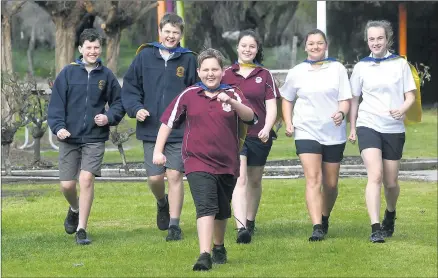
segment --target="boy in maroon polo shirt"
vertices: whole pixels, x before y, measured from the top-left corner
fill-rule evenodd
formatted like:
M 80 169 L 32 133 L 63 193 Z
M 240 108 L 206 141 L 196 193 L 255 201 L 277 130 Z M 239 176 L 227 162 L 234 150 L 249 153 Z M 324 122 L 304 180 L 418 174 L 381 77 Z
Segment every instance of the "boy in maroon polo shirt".
M 223 56 L 219 51 L 212 49 L 207 49 L 198 56 L 198 75 L 202 81 L 184 90 L 168 107 L 161 117 L 162 124 L 159 131 L 153 157 L 153 164 L 161 165 L 166 162 L 166 158 L 163 154 L 163 149 L 171 130 L 185 124 L 182 153 L 185 171 L 197 212 L 197 225 L 200 248 L 200 255 L 192 270 L 210 270 L 213 262 L 219 264 L 226 263 L 227 259 L 224 243 L 224 237 L 227 219 L 231 217 L 231 199 L 236 180 L 239 174 L 239 119 L 248 124 L 254 124 L 258 120 L 249 103 L 239 89 L 221 83 L 223 72 Z M 214 246 L 211 252 L 211 246 L 212 238 Z

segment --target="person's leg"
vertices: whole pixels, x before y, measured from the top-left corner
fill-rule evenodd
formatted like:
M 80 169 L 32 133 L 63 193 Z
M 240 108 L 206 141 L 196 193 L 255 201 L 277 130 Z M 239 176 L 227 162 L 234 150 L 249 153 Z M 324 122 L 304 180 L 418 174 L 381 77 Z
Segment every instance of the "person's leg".
M 236 225 L 238 229 L 242 228 L 246 228 L 247 210 L 247 178 L 248 180 L 247 171 L 247 157 L 243 155 L 240 155 L 240 175 L 236 183 L 233 194 L 232 199 L 232 203 L 234 215 L 236 219 Z
M 400 187 L 398 183 L 398 176 L 399 170 L 400 160 L 389 160 L 383 159 L 383 180 L 384 188 L 386 203 L 386 207 L 387 211 L 391 212 L 395 211 L 397 202 L 400 192 Z
M 215 217 L 214 215 L 211 215 L 207 216 L 203 216 L 197 219 L 197 228 L 198 236 L 199 240 L 200 254 L 205 253 L 210 253 L 211 251 L 211 245 L 213 237 L 213 232 L 215 228 Z
M 299 156 L 304 172 L 306 183 L 306 202 L 309 214 L 313 225 L 321 224 L 322 206 L 321 186 L 322 182 L 322 171 L 321 167 L 322 161 L 322 155 L 313 153 L 303 153 L 299 155 Z
M 94 174 L 87 171 L 81 170 L 79 177 L 80 190 L 79 205 L 79 224 L 77 230 L 82 229 L 86 230 L 89 217 L 93 201 L 94 195 L 94 178 L 95 180 Z
M 247 220 L 254 221 L 258 211 L 259 205 L 261 199 L 262 189 L 262 185 L 261 183 L 264 170 L 264 166 L 248 166 L 248 174 L 247 197 Z

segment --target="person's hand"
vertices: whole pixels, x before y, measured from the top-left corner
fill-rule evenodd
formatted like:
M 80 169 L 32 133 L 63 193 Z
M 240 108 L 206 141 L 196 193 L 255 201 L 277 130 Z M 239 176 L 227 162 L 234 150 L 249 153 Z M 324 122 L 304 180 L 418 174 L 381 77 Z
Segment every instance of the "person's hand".
M 350 134 L 348 138 L 348 139 L 352 144 L 356 144 L 355 143 L 357 139 L 357 136 L 355 128 L 354 130 L 353 128 L 350 132 Z
M 226 93 L 222 92 L 217 95 L 217 101 L 228 104 L 232 104 L 230 103 L 232 99 L 232 98 L 227 95 Z
M 292 137 L 294 132 L 294 127 L 292 123 L 288 123 L 287 125 L 286 123 L 285 134 L 288 137 Z
M 270 130 L 266 130 L 264 127 L 258 134 L 258 138 L 264 143 L 266 143 L 268 141 L 270 133 Z
M 108 124 L 108 117 L 106 115 L 102 114 L 99 114 L 94 117 L 94 119 L 95 123 L 99 126 L 104 126 Z
M 164 154 L 160 152 L 154 152 L 153 157 L 153 164 L 160 166 L 163 166 L 166 162 L 166 158 Z
M 342 123 L 343 119 L 343 115 L 342 113 L 338 111 L 339 112 L 335 112 L 331 117 L 333 120 L 336 126 L 340 126 Z
M 389 111 L 391 116 L 395 119 L 398 120 L 402 119 L 403 115 L 404 117 L 404 112 L 403 114 L 400 110 L 396 109 L 393 109 L 395 110 L 391 110 Z
M 61 129 L 57 132 L 57 137 L 62 140 L 63 140 L 71 136 L 70 132 L 67 131 L 67 130 L 63 128 Z
M 145 109 L 140 109 L 137 113 L 136 115 L 136 119 L 141 122 L 142 122 L 149 116 L 150 116 L 149 112 Z

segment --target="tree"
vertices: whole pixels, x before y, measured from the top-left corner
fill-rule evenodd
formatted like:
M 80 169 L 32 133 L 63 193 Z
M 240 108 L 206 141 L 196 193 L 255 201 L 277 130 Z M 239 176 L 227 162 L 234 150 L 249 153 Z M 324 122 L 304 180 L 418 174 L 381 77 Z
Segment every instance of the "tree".
M 55 25 L 55 53 L 56 75 L 68 64 L 74 59 L 75 48 L 74 44 L 76 27 L 81 20 L 81 17 L 84 11 L 84 1 L 35 1 L 38 5 L 49 13 Z
M 89 14 L 95 14 L 103 19 L 104 23 L 100 25 L 106 35 L 106 66 L 114 72 L 114 74 L 117 74 L 117 67 L 120 48 L 120 40 L 122 31 L 137 22 L 142 17 L 157 6 L 157 2 L 137 1 L 111 1 L 111 3 L 99 1 L 86 1 L 85 4 L 86 9 Z

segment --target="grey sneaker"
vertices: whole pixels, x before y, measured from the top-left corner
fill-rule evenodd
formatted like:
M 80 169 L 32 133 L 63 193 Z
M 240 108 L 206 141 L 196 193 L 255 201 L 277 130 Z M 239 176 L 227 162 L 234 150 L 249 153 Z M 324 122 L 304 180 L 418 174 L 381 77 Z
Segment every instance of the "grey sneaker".
M 193 267 L 193 271 L 207 271 L 211 269 L 212 267 L 212 262 L 211 255 L 208 253 L 206 252 L 201 254 L 196 262 Z
M 166 241 L 177 241 L 182 239 L 182 232 L 179 226 L 173 225 L 171 225 L 168 229 L 168 234 L 166 238 Z
M 379 231 L 378 229 L 378 231 L 372 233 L 370 237 L 370 241 L 373 243 L 383 243 L 385 242 L 383 234 L 380 229 Z
M 76 231 L 78 226 L 79 216 L 79 212 L 76 212 L 76 213 L 71 210 L 71 207 L 70 206 L 66 217 L 64 223 L 65 230 L 67 234 L 74 234 Z
M 324 239 L 324 234 L 323 229 L 317 228 L 313 230 L 312 235 L 313 236 L 309 237 L 309 241 L 320 241 Z
M 219 246 L 221 247 L 213 247 L 212 252 L 212 262 L 216 264 L 225 264 L 227 261 L 227 252 L 224 246 Z
M 83 229 L 79 229 L 76 233 L 76 243 L 80 245 L 86 245 L 91 244 L 91 240 L 87 237 L 87 234 L 85 230 Z

